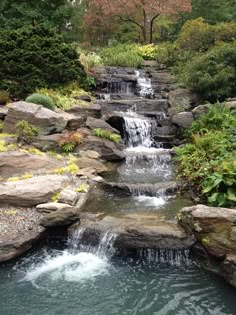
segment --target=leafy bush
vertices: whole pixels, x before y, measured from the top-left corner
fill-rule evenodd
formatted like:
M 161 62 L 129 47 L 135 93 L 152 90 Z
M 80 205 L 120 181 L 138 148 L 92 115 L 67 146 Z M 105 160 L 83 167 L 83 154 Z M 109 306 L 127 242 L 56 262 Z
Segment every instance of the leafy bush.
M 64 151 L 62 152 L 68 153 L 73 152 L 78 145 L 83 142 L 83 137 L 81 133 L 74 131 L 76 132 L 72 132 L 62 135 L 58 142 L 59 147 Z
M 192 127 L 188 133 L 191 143 L 175 149 L 177 155 L 176 158 L 178 162 L 178 171 L 181 177 L 191 183 L 194 189 L 208 199 L 208 203 L 215 206 L 221 206 L 234 207 L 236 204 L 236 162 L 235 158 L 236 142 L 236 115 L 232 113 L 229 109 L 219 104 L 212 106 L 209 112 L 193 123 Z
M 78 55 L 75 49 L 64 43 L 62 37 L 56 33 L 51 29 L 44 25 L 31 26 L 23 27 L 17 30 L 1 29 L 0 34 L 0 89 L 9 90 L 11 96 L 16 97 L 23 97 L 33 92 L 38 88 L 45 87 L 56 87 L 74 80 L 79 80 L 82 84 L 87 84 L 85 71 L 78 58 Z
M 118 46 L 113 46 L 106 48 L 102 49 L 100 53 L 102 58 L 105 65 L 111 66 L 132 67 L 137 68 L 141 68 L 143 64 L 143 59 L 138 53 L 133 45 L 116 45 Z
M 4 105 L 9 101 L 10 97 L 9 92 L 5 90 L 0 90 L 0 104 L 3 105 Z
M 203 52 L 208 50 L 208 49 L 214 45 L 215 39 L 215 27 L 204 22 L 205 21 L 201 18 L 197 18 L 199 19 L 191 20 L 187 21 L 184 25 L 182 29 L 176 42 L 176 45 L 182 50 L 186 49 L 187 50 L 191 50 L 199 52 Z
M 16 125 L 16 127 L 19 139 L 20 139 L 26 142 L 29 142 L 35 137 L 39 134 L 39 129 L 29 123 L 28 121 L 22 120 L 23 121 L 19 121 Z
M 118 143 L 121 139 L 120 135 L 113 133 L 107 130 L 100 128 L 98 128 L 93 130 L 95 135 L 96 136 L 98 137 L 107 139 L 113 142 Z
M 194 91 L 198 93 L 205 99 L 211 101 L 222 100 L 228 97 L 231 97 L 235 95 L 236 87 L 236 42 L 219 45 L 215 47 L 205 54 L 196 56 L 193 60 L 188 62 L 186 66 L 183 68 L 182 79 L 186 86 L 190 88 Z
M 157 56 L 157 46 L 156 46 L 153 44 L 148 44 L 150 45 L 136 46 L 136 50 L 139 55 L 145 60 L 156 60 Z
M 55 105 L 51 97 L 49 97 L 49 96 L 37 93 L 34 93 L 26 98 L 26 102 L 37 104 L 42 106 L 51 110 L 53 110 L 55 109 Z

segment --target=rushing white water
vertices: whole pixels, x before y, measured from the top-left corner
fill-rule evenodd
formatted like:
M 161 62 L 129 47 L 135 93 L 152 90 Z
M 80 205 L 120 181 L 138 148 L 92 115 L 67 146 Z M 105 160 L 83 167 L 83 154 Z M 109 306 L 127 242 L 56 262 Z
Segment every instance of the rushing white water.
M 187 265 L 192 263 L 192 261 L 190 257 L 190 250 L 179 250 L 157 249 L 159 250 L 151 249 L 147 249 L 143 250 L 139 250 L 138 253 L 139 258 L 147 260 L 149 262 L 163 263 L 167 263 L 171 265 L 183 265 L 181 264 Z
M 39 278 L 43 276 L 47 276 L 52 280 L 64 279 L 65 281 L 72 282 L 81 282 L 87 279 L 93 278 L 102 274 L 107 274 L 109 266 L 109 260 L 105 257 L 100 257 L 92 253 L 84 252 L 79 252 L 76 254 L 71 253 L 67 251 L 59 252 L 56 256 L 50 254 L 45 258 L 43 262 L 36 265 L 32 265 L 27 271 L 25 276 L 22 281 L 26 281 L 35 282 Z
M 28 281 L 35 282 L 39 277 L 46 276 L 53 280 L 63 279 L 69 282 L 83 282 L 84 280 L 91 279 L 100 275 L 108 273 L 108 270 L 110 266 L 110 262 L 109 258 L 115 253 L 113 246 L 116 236 L 115 234 L 108 231 L 101 235 L 99 243 L 97 247 L 85 246 L 81 245 L 80 242 L 87 227 L 83 227 L 74 231 L 74 232 L 68 241 L 68 249 L 63 251 L 59 251 L 47 254 L 42 263 L 35 265 L 33 264 L 27 271 L 25 276 L 22 281 Z
M 140 204 L 144 204 L 144 206 L 152 206 L 156 208 L 157 208 L 164 205 L 166 202 L 166 198 L 165 200 L 164 196 L 157 197 L 153 197 L 142 195 L 140 195 L 133 198 Z
M 153 145 L 152 135 L 152 131 L 154 127 L 155 123 L 155 121 L 148 119 L 142 118 L 137 115 L 132 117 L 128 116 L 124 116 L 125 125 L 125 129 L 127 136 L 128 147 L 135 147 L 140 146 L 144 147 L 149 148 Z
M 154 91 L 152 87 L 152 83 L 150 78 L 146 77 L 141 77 L 139 71 L 136 71 L 136 74 L 138 78 L 137 80 L 138 86 L 140 90 L 139 93 L 141 97 L 153 97 L 154 95 Z

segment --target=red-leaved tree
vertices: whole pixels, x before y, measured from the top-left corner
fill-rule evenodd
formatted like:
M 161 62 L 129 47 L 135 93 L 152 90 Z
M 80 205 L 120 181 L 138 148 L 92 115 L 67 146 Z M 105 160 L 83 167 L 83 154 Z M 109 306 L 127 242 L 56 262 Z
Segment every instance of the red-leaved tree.
M 93 22 L 97 23 L 99 21 L 105 24 L 107 20 L 112 18 L 114 19 L 118 18 L 122 21 L 132 23 L 139 27 L 142 33 L 144 41 L 152 43 L 153 39 L 153 30 L 154 22 L 160 15 L 171 14 L 177 14 L 181 12 L 191 12 L 191 0 L 87 0 L 87 11 L 84 18 L 84 24 L 90 25 L 94 27 Z

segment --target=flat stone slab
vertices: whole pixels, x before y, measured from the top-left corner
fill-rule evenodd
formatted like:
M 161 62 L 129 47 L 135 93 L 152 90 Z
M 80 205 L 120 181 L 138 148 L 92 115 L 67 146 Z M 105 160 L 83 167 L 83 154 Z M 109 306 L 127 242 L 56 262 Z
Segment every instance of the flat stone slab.
M 10 205 L 22 207 L 30 207 L 34 206 L 51 201 L 54 194 L 59 192 L 69 185 L 70 181 L 69 177 L 60 175 L 43 175 L 41 176 L 36 176 L 32 178 L 18 181 L 14 182 L 7 182 L 0 185 L 0 204 Z
M 21 152 L 5 152 L 0 154 L 0 176 L 4 178 L 8 178 L 14 175 L 15 176 L 21 175 L 25 173 L 33 173 L 41 171 L 43 172 L 55 169 L 59 167 L 60 163 L 56 160 L 50 157 L 45 154 L 41 155 L 37 155 Z
M 96 246 L 99 242 L 102 235 L 108 231 L 112 234 L 116 235 L 115 241 L 113 247 L 120 249 L 126 249 L 130 250 L 143 249 L 161 249 L 180 250 L 189 249 L 195 242 L 195 238 L 186 234 L 182 228 L 172 223 L 164 221 L 159 221 L 153 217 L 147 216 L 139 215 L 135 218 L 131 218 L 127 217 L 123 218 L 117 218 L 108 216 L 101 220 L 96 222 L 89 222 L 81 220 L 81 227 L 85 229 L 85 230 L 82 234 L 80 241 L 82 244 Z M 70 234 L 78 228 L 78 225 L 73 225 L 70 230 Z

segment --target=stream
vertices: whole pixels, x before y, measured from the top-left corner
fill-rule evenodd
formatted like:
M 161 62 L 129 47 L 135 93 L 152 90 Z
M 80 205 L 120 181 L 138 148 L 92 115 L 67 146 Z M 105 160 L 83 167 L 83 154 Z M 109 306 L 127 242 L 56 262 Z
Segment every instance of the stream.
M 236 314 L 235 290 L 217 276 L 201 268 L 193 259 L 189 251 L 139 250 L 135 255 L 123 256 L 112 247 L 117 236 L 107 231 L 103 233 L 97 246 L 81 245 L 80 240 L 85 230 L 80 229 L 71 235 L 65 244 L 52 242 L 31 251 L 16 261 L 6 263 L 0 266 L 0 314 L 9 315 L 113 315 L 134 315 L 138 314 L 147 315 L 231 315 Z M 138 104 L 142 99 L 162 105 L 165 101 L 161 94 L 156 92 L 150 79 L 136 70 L 137 84 L 112 81 L 112 74 L 104 92 L 99 97 L 106 108 L 111 107 L 113 112 L 119 112 L 123 117 L 123 130 L 124 140 L 127 145 L 125 152 L 126 159 L 118 168 L 106 176 L 106 181 L 114 183 L 124 183 L 130 187 L 130 195 L 124 196 L 116 195 L 98 188 L 86 206 L 86 212 L 101 212 L 118 217 L 141 214 L 155 216 L 161 220 L 175 222 L 175 216 L 178 210 L 185 206 L 192 205 L 190 201 L 163 190 L 153 191 L 153 184 L 162 184 L 175 180 L 171 149 L 165 144 L 154 139 L 155 130 L 162 120 L 166 119 L 166 112 L 157 107 L 158 115 L 147 113 L 143 107 L 139 110 Z M 118 95 L 123 103 L 131 101 L 132 105 L 125 110 L 123 106 L 113 105 Z

